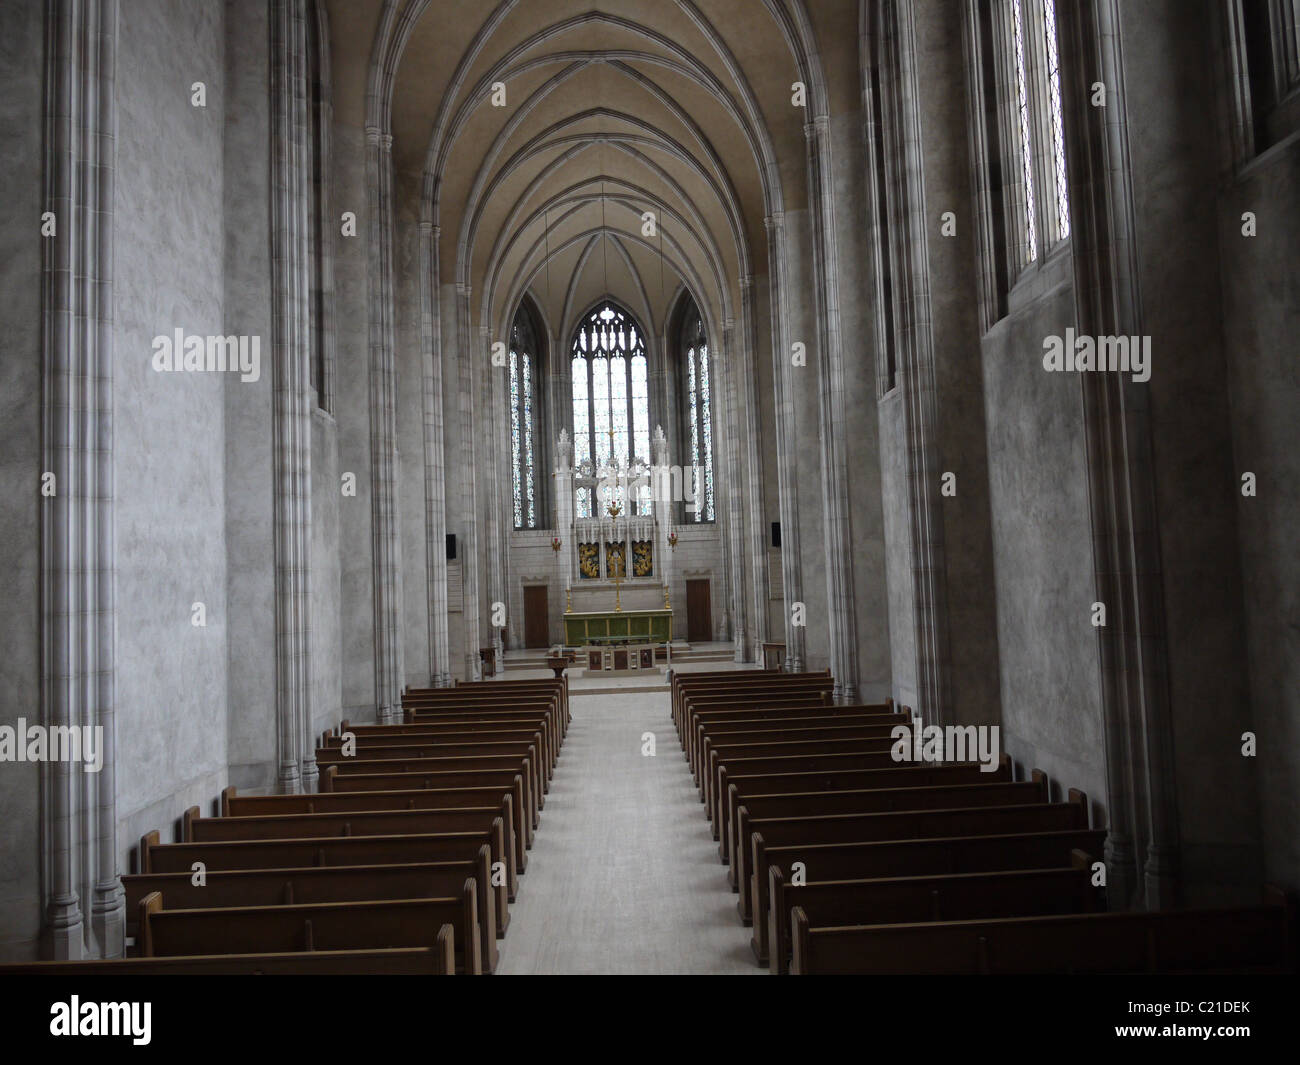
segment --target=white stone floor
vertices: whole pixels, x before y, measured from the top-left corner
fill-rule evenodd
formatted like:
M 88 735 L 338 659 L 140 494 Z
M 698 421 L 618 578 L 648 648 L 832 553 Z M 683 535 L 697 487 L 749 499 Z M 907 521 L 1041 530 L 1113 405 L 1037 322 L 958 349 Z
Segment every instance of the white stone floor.
M 671 721 L 668 694 L 630 690 L 618 694 L 570 695 L 572 722 L 563 746 L 507 932 L 500 945 L 500 974 L 760 974 L 749 947 L 750 931 L 740 925 L 736 905 Z M 656 756 L 642 756 L 642 734 L 655 733 Z

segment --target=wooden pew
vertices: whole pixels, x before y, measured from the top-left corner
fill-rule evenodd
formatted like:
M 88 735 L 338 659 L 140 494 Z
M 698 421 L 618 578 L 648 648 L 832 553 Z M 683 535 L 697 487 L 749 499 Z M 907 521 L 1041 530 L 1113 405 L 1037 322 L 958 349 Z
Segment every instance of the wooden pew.
M 715 673 L 698 673 L 684 674 L 673 670 L 670 682 L 673 718 L 680 731 L 685 703 L 690 699 L 713 694 L 727 694 L 740 699 L 746 695 L 769 693 L 818 692 L 832 693 L 833 685 L 829 672 L 793 674 L 755 670 L 732 670 Z
M 767 848 L 875 840 L 937 838 L 1084 829 L 1088 827 L 1086 795 L 1071 788 L 1069 802 L 863 814 L 846 814 L 797 818 L 753 819 L 750 823 L 751 862 L 747 867 L 751 918 L 767 913 L 769 876 L 753 872 L 768 869 Z M 761 965 L 767 962 L 767 921 L 754 919 L 751 946 Z
M 1099 913 L 942 922 L 819 928 L 810 926 L 808 915 L 797 905 L 793 908 L 793 974 L 1084 973 L 1293 973 L 1296 969 L 1293 904 L 1277 903 L 1265 906 L 1207 910 Z
M 558 715 L 553 704 L 548 704 L 545 709 L 538 707 L 519 706 L 483 713 L 470 710 L 437 712 L 425 715 L 418 721 L 387 725 L 358 725 L 344 721 L 339 730 L 327 730 L 322 737 L 321 746 L 331 746 L 330 740 L 348 731 L 359 738 L 435 735 L 453 731 L 470 731 L 489 732 L 516 731 L 521 729 L 540 730 L 545 734 L 551 753 L 558 754 L 563 738 L 559 730 Z
M 539 823 L 539 803 L 541 796 L 536 794 L 528 777 L 523 775 L 521 762 L 518 768 L 499 769 L 418 771 L 389 773 L 385 772 L 340 774 L 338 766 L 329 766 L 320 772 L 318 794 L 353 792 L 371 792 L 400 791 L 485 786 L 512 786 L 515 781 L 521 782 L 523 808 L 529 812 L 531 822 L 534 827 Z
M 165 908 L 187 909 L 380 900 L 454 897 L 469 879 L 475 883 L 483 969 L 488 972 L 494 971 L 498 959 L 496 909 L 491 880 L 491 856 L 485 845 L 474 860 L 414 863 L 403 865 L 379 865 L 240 870 L 215 870 L 205 873 L 204 884 L 195 886 L 192 872 L 129 874 L 122 877 L 126 906 L 126 934 L 139 937 L 139 905 L 150 893 L 160 892 Z
M 451 703 L 434 703 L 408 702 L 403 707 L 403 723 L 387 725 L 342 723 L 354 729 L 396 731 L 423 724 L 462 721 L 489 723 L 523 718 L 543 723 L 557 749 L 562 745 L 566 727 L 563 706 L 555 699 L 539 699 L 525 695 L 522 699 L 498 702 L 474 701 Z
M 1092 887 L 1091 856 L 1077 850 L 1072 853 L 1072 865 L 1058 868 L 951 874 L 922 877 L 813 881 L 791 887 L 776 866 L 769 866 L 768 944 L 770 964 L 775 975 L 788 973 L 791 948 L 791 910 L 796 904 L 803 909 L 813 927 L 901 923 L 1093 912 L 1100 908 L 1096 889 Z
M 374 751 L 404 750 L 407 756 L 418 757 L 428 748 L 464 743 L 526 743 L 535 745 L 540 761 L 548 773 L 553 772 L 556 757 L 544 727 L 516 728 L 506 731 L 499 731 L 471 726 L 445 731 L 433 727 L 421 734 L 411 735 L 352 736 L 348 747 L 353 751 L 352 755 L 344 754 L 344 735 L 326 735 L 317 749 L 318 762 L 321 752 L 336 752 L 342 757 L 366 758 Z
M 743 698 L 747 695 L 770 693 L 776 694 L 796 692 L 832 692 L 833 686 L 829 671 L 818 673 L 788 674 L 753 670 L 733 671 L 714 674 L 685 674 L 674 672 L 671 679 L 672 715 L 680 735 L 683 722 L 682 716 L 685 703 L 689 698 L 715 694 L 729 695 L 733 698 Z
M 426 745 L 418 755 L 411 752 L 415 749 L 404 747 L 370 748 L 352 757 L 344 757 L 340 751 L 318 750 L 317 761 L 322 772 L 331 765 L 337 765 L 341 773 L 360 772 L 396 772 L 440 768 L 501 768 L 520 765 L 532 788 L 539 793 L 548 786 L 549 775 L 541 762 L 536 745 L 516 743 L 464 743 L 466 744 Z M 458 766 L 451 764 L 437 765 L 449 759 L 473 759 Z M 489 759 L 507 759 L 494 764 Z
M 65 976 L 264 975 L 451 975 L 455 973 L 453 925 L 443 924 L 432 947 L 414 947 L 385 949 L 212 955 L 0 963 L 0 976 Z
M 562 712 L 562 723 L 566 728 L 571 716 L 570 710 L 567 678 L 546 680 L 500 681 L 460 684 L 450 689 L 409 689 L 403 695 L 403 705 L 434 705 L 439 706 L 546 699 L 553 699 Z
M 731 752 L 740 749 L 740 757 L 756 745 L 766 744 L 781 748 L 807 742 L 830 740 L 853 740 L 884 741 L 893 746 L 892 730 L 897 726 L 891 723 L 867 724 L 850 723 L 831 725 L 812 725 L 796 719 L 792 721 L 773 721 L 761 723 L 770 727 L 725 733 L 719 736 L 705 734 L 696 764 L 693 768 L 697 784 L 705 767 L 715 765 L 714 752 Z
M 531 846 L 533 822 L 530 816 L 514 816 L 515 810 L 525 810 L 523 777 L 515 773 L 507 784 L 490 784 L 443 788 L 415 788 L 386 790 L 338 792 L 323 790 L 319 792 L 295 795 L 238 795 L 234 786 L 222 790 L 220 802 L 221 816 L 254 816 L 281 813 L 315 813 L 375 810 L 430 809 L 498 804 L 505 808 L 503 797 L 509 795 L 511 819 L 514 830 L 523 833 L 527 845 Z
M 514 831 L 509 794 L 503 794 L 496 806 L 426 809 L 378 810 L 313 813 L 293 813 L 253 816 L 202 818 L 197 807 L 191 807 L 182 818 L 182 840 L 188 842 L 247 841 L 262 839 L 293 839 L 333 837 L 392 835 L 413 835 L 448 832 L 489 832 L 496 821 L 502 822 L 502 848 L 492 848 L 492 862 L 504 862 L 511 875 L 524 869 L 519 859 L 524 850 Z
M 138 872 L 145 874 L 171 872 L 192 873 L 194 863 L 202 862 L 209 875 L 215 870 L 274 869 L 322 866 L 392 865 L 474 859 L 485 844 L 492 855 L 504 847 L 503 827 L 499 818 L 488 832 L 458 832 L 411 835 L 362 836 L 319 838 L 160 843 L 157 829 L 142 836 L 138 851 Z M 507 877 L 493 888 L 496 901 L 498 935 L 503 934 L 509 923 L 508 902 L 515 897 L 515 884 Z
M 859 743 L 851 749 L 811 754 L 779 754 L 774 756 L 737 758 L 721 761 L 717 768 L 717 795 L 710 797 L 708 816 L 712 819 L 722 819 L 730 780 L 740 777 L 826 772 L 839 773 L 850 771 L 900 771 L 963 763 L 899 763 L 893 760 L 890 751 L 877 744 L 867 750 L 862 750 Z
M 910 719 L 869 704 L 857 704 L 838 707 L 812 703 L 803 704 L 775 701 L 751 707 L 737 707 L 731 704 L 723 704 L 717 709 L 699 709 L 693 705 L 687 711 L 684 745 L 688 762 L 694 763 L 702 748 L 705 737 L 757 730 L 769 727 L 778 727 L 780 723 L 808 722 L 810 727 L 820 724 L 848 723 L 904 725 Z
M 482 974 L 475 886 L 468 880 L 455 897 L 388 901 L 374 901 L 196 909 L 164 909 L 159 892 L 152 893 L 140 902 L 138 952 L 142 957 L 253 953 L 270 947 L 270 952 L 373 949 L 408 946 L 426 946 L 435 941 L 444 925 L 451 924 L 457 973 Z
M 722 790 L 722 766 L 767 758 L 791 758 L 801 756 L 846 754 L 875 755 L 875 761 L 861 767 L 870 768 L 898 765 L 891 754 L 895 744 L 887 734 L 883 736 L 835 737 L 820 739 L 798 739 L 793 736 L 759 742 L 725 742 L 709 748 L 707 761 L 702 762 L 699 784 L 703 801 L 712 806 L 715 817 L 720 811 Z
M 967 783 L 989 783 L 1011 781 L 1012 774 L 1009 756 L 1002 754 L 997 769 L 986 773 L 980 763 L 907 763 L 874 769 L 775 773 L 725 777 L 726 785 L 725 795 L 719 794 L 721 817 L 713 820 L 713 835 L 720 840 L 719 853 L 724 862 L 729 862 L 734 839 L 735 811 L 741 798 L 748 795 L 772 795 L 871 788 L 926 787 Z
M 802 721 L 814 724 L 848 723 L 897 725 L 910 723 L 911 717 L 866 704 L 845 705 L 838 707 L 815 704 L 790 704 L 782 701 L 777 704 L 738 708 L 726 704 L 722 709 L 698 709 L 693 706 L 689 709 L 684 747 L 687 759 L 693 766 L 705 735 L 715 736 L 764 728 L 772 721 Z
M 735 885 L 747 884 L 752 825 L 758 819 L 802 818 L 854 813 L 878 813 L 1041 804 L 1049 802 L 1046 776 L 1036 770 L 1031 781 L 996 781 L 965 784 L 865 789 L 847 791 L 776 795 L 750 795 L 737 802 L 733 825 L 734 839 L 730 859 Z

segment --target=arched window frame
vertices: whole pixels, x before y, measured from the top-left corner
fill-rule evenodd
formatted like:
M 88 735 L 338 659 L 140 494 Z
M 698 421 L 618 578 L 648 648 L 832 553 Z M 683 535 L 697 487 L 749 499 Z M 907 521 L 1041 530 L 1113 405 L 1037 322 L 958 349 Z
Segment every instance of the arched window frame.
M 573 331 L 569 348 L 571 385 L 571 425 L 574 443 L 574 462 L 580 467 L 599 468 L 610 456 L 609 426 L 615 425 L 614 451 L 625 465 L 631 457 L 648 464 L 651 460 L 650 373 L 646 332 L 636 316 L 613 300 L 604 299 L 583 316 Z M 592 487 L 579 487 L 575 499 L 576 517 L 595 517 Z M 642 487 L 632 505 L 633 514 L 647 516 L 652 513 L 649 484 Z M 621 374 L 614 369 L 613 362 L 623 360 Z M 622 431 L 617 430 L 619 406 L 622 414 Z
M 543 390 L 545 354 L 536 320 L 526 302 L 520 305 L 511 326 L 508 356 L 508 403 L 510 423 L 513 526 L 516 530 L 531 530 L 546 527 L 549 509 L 544 472 L 546 454 L 543 411 L 544 403 Z
M 685 500 L 681 505 L 678 519 L 684 523 L 710 524 L 716 521 L 714 462 L 715 422 L 712 366 L 710 365 L 708 335 L 702 316 L 693 301 L 687 301 L 677 336 L 678 388 L 680 399 L 680 453 L 683 457 L 683 483 L 689 470 L 695 504 L 689 511 Z
M 1059 255 L 1071 233 L 1068 190 L 1067 142 L 1062 81 L 1071 56 L 1063 54 L 1060 27 L 1062 0 L 973 0 L 966 20 L 971 151 L 986 179 L 977 183 L 975 229 L 980 258 L 981 318 L 985 330 L 1007 313 L 1009 292 L 1025 277 Z

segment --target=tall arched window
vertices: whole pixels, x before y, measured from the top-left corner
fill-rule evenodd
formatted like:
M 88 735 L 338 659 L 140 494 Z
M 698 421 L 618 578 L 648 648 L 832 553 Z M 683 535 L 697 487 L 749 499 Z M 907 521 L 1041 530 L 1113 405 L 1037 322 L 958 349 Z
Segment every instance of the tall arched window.
M 710 522 L 715 521 L 712 420 L 712 404 L 707 336 L 698 309 L 692 304 L 685 315 L 680 340 L 681 360 L 679 378 L 683 401 L 682 416 L 684 450 L 691 473 L 692 498 L 686 501 L 684 514 L 687 521 Z
M 537 462 L 541 441 L 539 410 L 540 359 L 537 335 L 528 313 L 522 305 L 516 315 L 511 332 L 509 358 L 514 526 L 517 530 L 538 528 L 542 509 L 541 486 L 537 476 Z
M 623 465 L 633 458 L 650 463 L 648 372 L 643 333 L 632 316 L 611 302 L 604 302 L 579 325 L 572 343 L 572 376 L 574 460 L 579 465 L 590 464 L 597 469 L 608 462 L 613 454 Z M 576 496 L 577 517 L 592 517 L 595 511 L 591 488 L 581 488 Z M 648 485 L 642 488 L 633 502 L 634 513 L 648 515 L 652 512 Z

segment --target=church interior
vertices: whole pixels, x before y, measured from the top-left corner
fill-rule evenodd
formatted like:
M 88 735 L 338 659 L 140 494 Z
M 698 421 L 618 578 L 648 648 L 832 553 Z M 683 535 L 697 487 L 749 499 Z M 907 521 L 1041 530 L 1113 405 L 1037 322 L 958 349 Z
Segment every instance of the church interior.
M 1295 972 L 1300 838 L 1300 2 L 1280 0 L 8 0 L 0 6 L 0 310 L 5 338 L 1 363 L 0 974 L 878 974 Z

